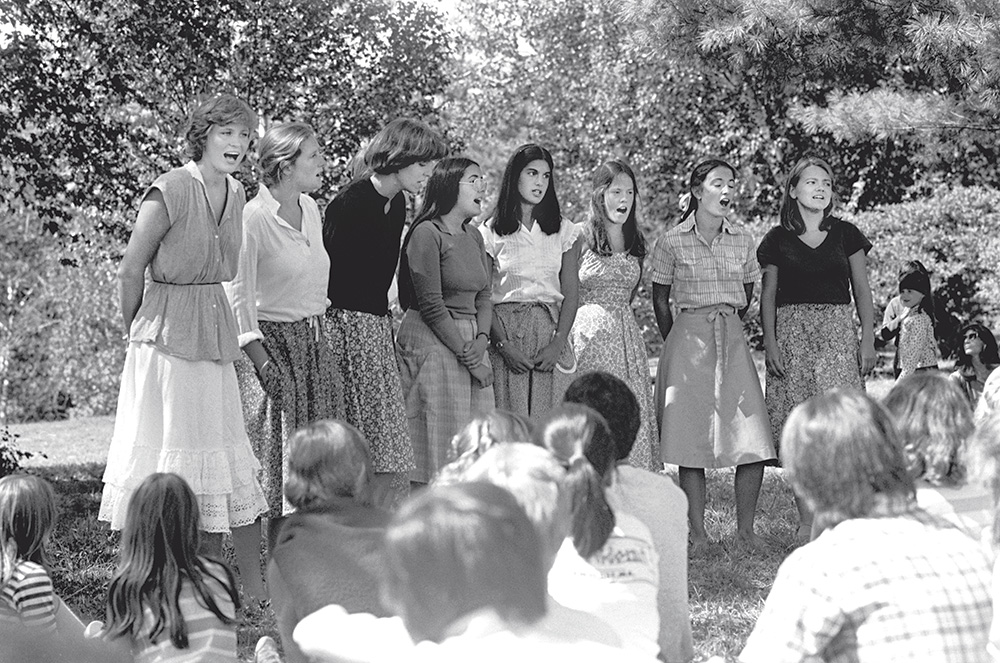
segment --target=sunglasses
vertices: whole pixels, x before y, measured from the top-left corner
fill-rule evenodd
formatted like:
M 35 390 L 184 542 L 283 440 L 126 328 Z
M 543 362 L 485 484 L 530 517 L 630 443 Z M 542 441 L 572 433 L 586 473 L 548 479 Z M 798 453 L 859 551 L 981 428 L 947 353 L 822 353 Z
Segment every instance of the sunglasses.
M 966 331 L 963 337 L 965 340 L 976 339 L 981 340 L 978 333 L 974 330 Z

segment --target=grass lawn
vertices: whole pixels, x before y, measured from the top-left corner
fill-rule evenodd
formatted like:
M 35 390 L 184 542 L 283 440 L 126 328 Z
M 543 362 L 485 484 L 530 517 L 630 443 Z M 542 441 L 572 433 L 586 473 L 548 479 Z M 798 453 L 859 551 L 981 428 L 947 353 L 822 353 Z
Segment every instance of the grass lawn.
M 797 520 L 792 493 L 782 479 L 780 470 L 767 468 L 758 508 L 757 531 L 766 544 L 757 552 L 734 544 L 735 518 L 732 487 L 734 470 L 709 471 L 706 522 L 713 544 L 689 560 L 689 591 L 696 662 L 717 654 L 734 661 L 755 622 L 780 563 L 792 548 Z M 59 496 L 60 517 L 52 544 L 53 578 L 57 592 L 84 620 L 103 619 L 106 588 L 117 559 L 118 536 L 96 520 L 101 494 L 101 478 L 113 425 L 111 416 L 10 426 L 12 432 L 18 435 L 17 443 L 23 450 L 40 453 L 25 463 L 26 469 L 51 481 Z M 250 660 L 257 638 L 265 634 L 277 635 L 272 615 L 255 615 L 245 619 L 238 632 L 242 660 Z M 869 381 L 869 392 L 878 399 L 886 393 L 892 382 L 883 378 Z

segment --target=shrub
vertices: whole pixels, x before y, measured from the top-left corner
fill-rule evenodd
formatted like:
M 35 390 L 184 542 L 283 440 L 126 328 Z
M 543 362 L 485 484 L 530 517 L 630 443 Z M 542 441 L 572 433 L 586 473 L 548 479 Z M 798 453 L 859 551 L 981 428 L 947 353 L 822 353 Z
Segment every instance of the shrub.
M 5 425 L 0 428 L 0 477 L 6 476 L 19 471 L 22 466 L 22 462 L 32 457 L 33 453 L 20 449 L 16 442 L 18 436 L 10 431 L 8 427 Z

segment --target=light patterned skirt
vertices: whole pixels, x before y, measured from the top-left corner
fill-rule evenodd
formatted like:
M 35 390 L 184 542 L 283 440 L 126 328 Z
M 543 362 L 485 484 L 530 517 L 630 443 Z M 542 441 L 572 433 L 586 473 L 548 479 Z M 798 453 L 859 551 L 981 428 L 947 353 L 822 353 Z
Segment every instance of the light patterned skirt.
M 267 511 L 267 503 L 258 480 L 259 463 L 254 455 L 245 428 L 233 362 L 191 361 L 165 354 L 151 344 L 134 342 L 129 345 L 123 370 L 114 431 L 108 454 L 99 519 L 110 523 L 113 530 L 124 526 L 129 501 L 136 488 L 149 475 L 156 472 L 173 472 L 185 479 L 197 497 L 200 509 L 201 529 L 207 532 L 227 532 L 231 528 L 250 524 Z
M 491 346 L 489 350 L 490 361 L 494 372 L 495 407 L 528 416 L 535 416 L 543 414 L 562 401 L 567 389 L 577 375 L 576 358 L 572 344 L 569 339 L 565 345 L 554 369 L 547 372 L 532 370 L 519 374 L 511 371 L 500 353 Z M 555 334 L 559 310 L 556 304 L 530 303 L 503 303 L 494 305 L 493 315 L 503 330 L 508 344 L 517 348 L 530 359 L 550 343 Z
M 325 332 L 342 380 L 346 413 L 344 418 L 361 431 L 369 442 L 374 473 L 408 473 L 414 469 L 413 451 L 408 432 L 404 402 L 395 355 L 391 317 L 362 312 L 331 308 L 327 310 Z
M 596 303 L 589 303 L 579 307 L 571 335 L 579 363 L 578 372 L 582 374 L 591 371 L 604 371 L 620 379 L 628 385 L 638 401 L 640 412 L 640 425 L 628 461 L 632 466 L 652 471 L 659 471 L 663 469 L 659 446 L 650 379 L 648 358 L 640 330 L 631 307 L 627 304 L 615 306 Z
M 775 457 L 770 428 L 759 379 L 745 339 L 741 319 L 729 307 L 729 311 L 712 313 L 701 309 L 679 313 L 664 343 L 658 367 L 655 400 L 658 408 L 662 457 L 665 463 L 694 468 L 718 468 L 769 460 Z
M 448 456 L 452 437 L 474 417 L 495 410 L 493 386 L 480 387 L 469 372 L 426 324 L 417 310 L 410 309 L 404 316 L 397 335 L 398 362 L 409 428 L 417 469 L 411 475 L 412 480 L 427 483 L 435 476 L 440 468 L 452 459 Z M 474 340 L 477 333 L 476 321 L 470 318 L 456 318 L 452 320 L 464 341 Z M 481 362 L 488 365 L 485 352 Z
M 270 515 L 277 518 L 294 510 L 284 497 L 283 486 L 287 476 L 287 439 L 296 429 L 318 420 L 344 417 L 342 386 L 324 333 L 325 319 L 318 316 L 295 322 L 259 321 L 263 345 L 271 362 L 280 370 L 282 391 L 278 399 L 271 398 L 264 391 L 251 361 L 246 356 L 235 364 L 242 400 L 244 420 L 254 452 L 262 466 L 261 484 L 270 506 Z
M 853 307 L 849 304 L 792 304 L 779 306 L 776 312 L 776 338 L 785 375 L 782 379 L 770 374 L 766 375 L 766 402 L 776 448 L 779 444 L 781 432 L 787 418 L 793 408 L 813 396 L 834 388 L 848 388 L 864 391 L 865 385 L 860 370 L 858 332 L 853 316 Z

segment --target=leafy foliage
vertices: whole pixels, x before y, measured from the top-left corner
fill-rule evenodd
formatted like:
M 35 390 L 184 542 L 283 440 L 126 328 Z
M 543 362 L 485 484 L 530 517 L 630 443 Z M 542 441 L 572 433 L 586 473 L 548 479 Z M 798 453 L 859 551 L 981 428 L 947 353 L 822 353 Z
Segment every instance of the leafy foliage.
M 334 165 L 334 175 L 317 195 L 326 199 L 346 176 L 345 166 L 361 142 L 389 119 L 404 114 L 434 122 L 448 78 L 446 63 L 452 45 L 436 10 L 417 0 L 342 0 L 333 4 L 316 0 L 236 0 L 91 3 L 86 0 L 0 0 L 0 219 L 0 256 L 4 289 L 0 304 L 0 381 L 7 386 L 0 396 L 0 413 L 23 419 L 63 416 L 71 403 L 86 413 L 106 412 L 113 405 L 121 359 L 114 270 L 130 230 L 129 223 L 139 196 L 154 177 L 183 160 L 183 125 L 190 108 L 206 95 L 227 90 L 245 98 L 260 114 L 262 127 L 293 119 L 312 122 Z M 249 165 L 243 179 L 253 181 Z
M 24 461 L 30 459 L 34 454 L 20 448 L 17 444 L 17 435 L 11 432 L 6 425 L 0 425 L 0 477 L 6 476 L 17 472 L 20 470 Z

